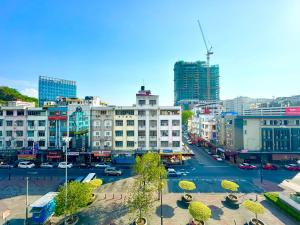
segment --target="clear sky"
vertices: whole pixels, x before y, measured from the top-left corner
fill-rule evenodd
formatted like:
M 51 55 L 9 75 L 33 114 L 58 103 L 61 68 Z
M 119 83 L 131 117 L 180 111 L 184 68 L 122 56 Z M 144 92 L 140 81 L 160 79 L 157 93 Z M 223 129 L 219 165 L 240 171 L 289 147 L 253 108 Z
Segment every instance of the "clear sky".
M 38 76 L 43 75 L 75 80 L 78 82 L 78 94 L 81 98 L 86 95 L 95 95 L 112 104 L 131 105 L 135 100 L 135 93 L 143 83 L 156 94 L 160 94 L 161 104 L 173 105 L 173 65 L 178 60 L 192 61 L 205 60 L 205 49 L 196 20 L 200 19 L 207 38 L 213 47 L 212 63 L 220 65 L 221 98 L 225 99 L 240 96 L 258 97 L 287 96 L 300 94 L 300 0 L 294 0 L 205 0 L 148 0 L 107 0 L 83 1 L 51 0 L 0 0 L 0 85 L 8 85 L 28 94 L 36 93 Z

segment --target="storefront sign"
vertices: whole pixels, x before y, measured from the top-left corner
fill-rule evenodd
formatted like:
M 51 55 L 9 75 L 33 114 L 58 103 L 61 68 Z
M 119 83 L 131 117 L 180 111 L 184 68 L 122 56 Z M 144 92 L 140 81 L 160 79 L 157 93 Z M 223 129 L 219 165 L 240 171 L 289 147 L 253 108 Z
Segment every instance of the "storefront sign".
M 93 151 L 92 154 L 96 157 L 102 156 L 107 157 L 111 155 L 111 151 Z
M 36 155 L 30 154 L 18 154 L 18 159 L 21 160 L 19 159 L 24 160 L 32 160 L 36 159 Z
M 79 154 L 79 152 L 68 152 L 67 155 L 70 156 L 78 156 Z
M 290 116 L 300 116 L 300 107 L 287 107 L 285 110 L 285 115 Z
M 67 120 L 67 116 L 63 116 L 58 115 L 54 116 L 48 116 L 48 120 Z
M 171 149 L 163 149 L 163 153 L 168 154 L 169 153 L 173 153 L 173 150 Z
M 46 157 L 49 159 L 60 159 L 61 157 L 61 155 L 59 153 L 55 152 L 49 152 Z

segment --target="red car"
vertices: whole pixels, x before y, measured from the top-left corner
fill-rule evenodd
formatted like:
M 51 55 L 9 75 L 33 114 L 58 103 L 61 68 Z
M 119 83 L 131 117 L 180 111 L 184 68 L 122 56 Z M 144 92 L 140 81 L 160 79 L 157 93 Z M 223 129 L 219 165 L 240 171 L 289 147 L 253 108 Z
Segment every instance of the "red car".
M 264 170 L 276 170 L 279 168 L 277 166 L 270 164 L 265 164 L 263 167 Z
M 300 165 L 296 164 L 287 164 L 289 165 L 285 165 L 285 167 L 287 170 L 296 171 L 300 171 Z
M 248 169 L 246 170 L 256 169 L 257 167 L 253 165 L 246 163 L 241 163 L 240 165 L 239 163 L 239 168 L 242 169 Z

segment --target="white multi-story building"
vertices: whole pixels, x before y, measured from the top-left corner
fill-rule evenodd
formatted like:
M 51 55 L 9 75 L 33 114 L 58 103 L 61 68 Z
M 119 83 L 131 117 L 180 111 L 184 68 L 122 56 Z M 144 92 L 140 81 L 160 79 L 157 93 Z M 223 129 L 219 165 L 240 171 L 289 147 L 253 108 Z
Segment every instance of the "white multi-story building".
M 33 108 L 27 107 L 25 103 L 23 106 L 6 106 L 0 108 L 0 151 L 5 152 L 16 152 L 16 150 L 20 150 L 26 148 L 31 148 L 35 145 L 37 145 L 40 150 L 47 149 L 47 138 L 48 140 L 47 125 L 48 120 L 47 117 L 47 111 L 41 108 Z

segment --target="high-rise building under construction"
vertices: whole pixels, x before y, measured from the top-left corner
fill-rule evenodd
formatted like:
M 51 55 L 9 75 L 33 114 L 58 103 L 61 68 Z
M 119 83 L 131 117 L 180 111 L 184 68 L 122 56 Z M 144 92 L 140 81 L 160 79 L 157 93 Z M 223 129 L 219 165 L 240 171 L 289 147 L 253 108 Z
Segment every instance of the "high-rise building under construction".
M 206 61 L 187 62 L 181 61 L 177 61 L 174 66 L 174 105 L 183 105 L 189 103 L 196 103 L 200 101 L 218 101 L 220 89 L 219 84 L 219 65 L 212 65 L 208 67 Z

